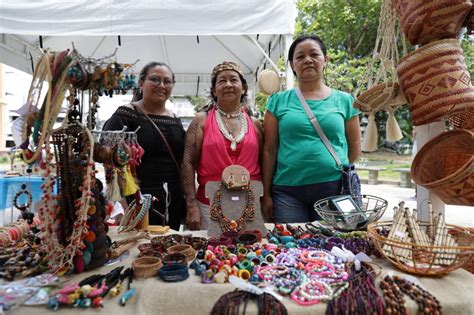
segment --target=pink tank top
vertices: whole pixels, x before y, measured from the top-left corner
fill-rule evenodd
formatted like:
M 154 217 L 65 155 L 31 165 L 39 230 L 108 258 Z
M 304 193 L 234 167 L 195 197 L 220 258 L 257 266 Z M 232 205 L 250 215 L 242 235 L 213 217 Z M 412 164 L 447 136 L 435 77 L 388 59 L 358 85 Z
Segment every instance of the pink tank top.
M 259 160 L 259 142 L 256 129 L 249 116 L 244 111 L 248 126 L 248 130 L 243 140 L 237 144 L 236 150 L 232 151 L 230 147 L 231 142 L 224 137 L 219 129 L 216 119 L 216 111 L 214 107 L 208 114 L 204 128 L 200 159 L 197 169 L 197 178 L 199 186 L 196 197 L 201 203 L 209 205 L 209 200 L 205 195 L 205 186 L 208 181 L 220 181 L 223 169 L 229 165 L 236 164 L 243 166 L 248 169 L 252 180 L 261 180 Z

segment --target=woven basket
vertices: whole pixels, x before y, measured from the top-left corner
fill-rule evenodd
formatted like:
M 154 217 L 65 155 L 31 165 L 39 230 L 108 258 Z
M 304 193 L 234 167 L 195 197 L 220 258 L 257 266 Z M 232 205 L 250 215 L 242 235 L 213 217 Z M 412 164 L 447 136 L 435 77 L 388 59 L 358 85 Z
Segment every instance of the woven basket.
M 460 129 L 445 132 L 432 139 L 419 150 L 413 161 L 411 168 L 411 174 L 414 181 L 418 184 L 427 188 L 437 195 L 447 204 L 463 205 L 470 206 L 474 205 L 474 132 L 467 130 Z
M 471 244 L 474 244 L 474 228 L 456 228 L 449 231 L 450 236 L 451 235 L 455 238 L 458 243 L 461 243 L 466 244 L 467 242 L 471 242 Z M 469 261 L 462 268 L 474 274 L 474 254 Z
M 472 261 L 474 257 L 474 235 L 472 231 L 466 230 L 467 235 L 461 238 L 454 236 L 458 246 L 445 246 L 421 245 L 409 242 L 403 242 L 388 238 L 380 234 L 380 230 L 392 228 L 393 221 L 374 222 L 368 225 L 368 236 L 373 240 L 376 247 L 390 262 L 403 271 L 424 276 L 436 276 L 441 277 L 456 269 L 460 268 Z M 450 235 L 452 230 L 458 230 L 463 228 L 458 226 L 447 224 L 448 232 Z M 442 265 L 439 261 L 443 261 Z
M 413 45 L 424 44 L 441 39 L 452 38 L 456 38 L 459 31 L 466 17 L 469 13 L 472 6 L 471 0 L 392 0 L 392 4 L 397 12 L 401 26 L 407 38 Z
M 449 121 L 452 127 L 456 129 L 465 129 L 474 130 L 474 109 L 472 110 L 466 111 L 459 114 L 453 116 L 449 118 Z
M 406 103 L 405 99 L 398 83 L 392 82 L 386 82 L 388 83 L 383 83 L 373 86 L 365 92 L 359 95 L 355 101 L 353 105 L 356 108 L 365 113 L 370 113 L 375 110 L 379 110 L 388 107 L 396 108 L 398 106 Z
M 467 68 L 464 62 L 464 56 L 458 40 L 450 39 L 431 43 L 420 48 L 402 58 L 397 68 L 397 72 L 401 86 L 410 108 L 414 125 L 422 125 L 472 109 L 474 105 L 474 91 Z

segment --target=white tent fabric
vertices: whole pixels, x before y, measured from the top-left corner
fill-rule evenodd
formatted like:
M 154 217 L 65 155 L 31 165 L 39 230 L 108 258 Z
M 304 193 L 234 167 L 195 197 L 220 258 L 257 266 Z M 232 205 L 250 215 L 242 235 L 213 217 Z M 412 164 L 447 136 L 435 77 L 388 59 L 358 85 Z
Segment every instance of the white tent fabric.
M 114 58 L 119 62 L 132 63 L 140 59 L 134 71 L 138 72 L 145 63 L 155 60 L 168 63 L 177 76 L 177 83 L 174 90 L 175 95 L 202 95 L 209 88 L 210 80 L 209 75 L 214 65 L 226 60 L 238 62 L 241 66 L 251 87 L 255 82 L 257 71 L 271 67 L 264 55 L 263 50 L 274 62 L 285 55 L 294 29 L 296 10 L 293 0 L 239 0 L 227 1 L 205 0 L 97 0 L 93 1 L 87 0 L 64 1 L 58 0 L 18 0 L 12 1 L 0 0 L 0 62 L 31 73 L 30 53 L 35 60 L 39 55 L 39 45 L 54 50 L 62 50 L 74 47 L 85 57 L 100 58 L 111 54 L 117 49 Z

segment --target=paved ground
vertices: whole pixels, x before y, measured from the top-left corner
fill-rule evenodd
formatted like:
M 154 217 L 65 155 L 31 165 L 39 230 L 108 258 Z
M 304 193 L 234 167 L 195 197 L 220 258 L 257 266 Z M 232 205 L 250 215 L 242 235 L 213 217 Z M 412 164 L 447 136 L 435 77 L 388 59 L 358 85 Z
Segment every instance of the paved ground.
M 404 188 L 396 186 L 382 184 L 374 185 L 362 184 L 362 193 L 378 196 L 388 201 L 388 207 L 381 220 L 391 220 L 393 215 L 393 207 L 398 205 L 401 200 L 405 200 L 405 205 L 411 208 L 416 208 L 415 189 L 413 188 Z M 445 214 L 446 222 L 451 224 L 474 227 L 474 207 L 460 206 L 446 205 L 445 210 Z

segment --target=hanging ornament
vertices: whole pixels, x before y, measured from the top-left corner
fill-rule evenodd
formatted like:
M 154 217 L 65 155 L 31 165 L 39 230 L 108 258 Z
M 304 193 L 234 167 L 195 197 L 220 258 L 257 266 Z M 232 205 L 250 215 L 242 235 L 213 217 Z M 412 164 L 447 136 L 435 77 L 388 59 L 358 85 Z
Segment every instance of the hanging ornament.
M 361 148 L 363 152 L 372 152 L 377 150 L 378 135 L 377 126 L 375 120 L 375 115 L 376 114 L 372 113 L 367 117 L 369 121 L 365 131 L 362 143 L 362 147 Z

